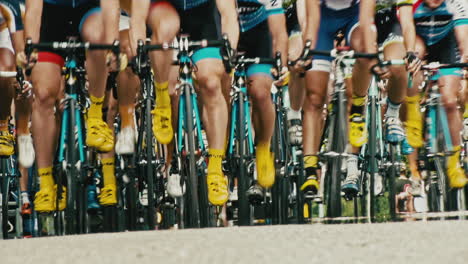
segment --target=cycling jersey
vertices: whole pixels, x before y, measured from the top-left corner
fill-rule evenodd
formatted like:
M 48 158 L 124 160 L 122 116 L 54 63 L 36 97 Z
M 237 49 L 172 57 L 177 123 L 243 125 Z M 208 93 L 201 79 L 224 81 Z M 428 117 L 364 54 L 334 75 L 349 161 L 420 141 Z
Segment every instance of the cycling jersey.
M 94 0 L 44 0 L 44 2 L 54 5 L 61 5 L 75 8 L 76 7 L 81 6 L 88 3 L 93 2 L 97 2 Z
M 241 32 L 245 32 L 266 20 L 267 20 L 268 16 L 276 14 L 280 14 L 284 13 L 282 6 L 282 0 L 237 0 L 237 6 L 239 17 L 240 28 Z
M 389 9 L 395 6 L 411 5 L 413 4 L 413 0 L 376 0 L 376 11 L 379 11 L 385 9 Z
M 361 1 L 359 0 L 321 0 L 321 5 L 326 7 L 330 9 L 337 10 L 345 9 L 353 6 L 359 3 Z
M 4 13 L 4 20 L 6 20 L 0 24 L 6 23 L 4 25 L 8 27 L 11 34 L 17 31 L 23 30 L 23 26 L 21 14 L 21 11 L 19 3 L 17 0 L 0 0 L 0 8 L 2 9 L 2 13 Z
M 415 0 L 413 6 L 415 26 L 417 34 L 425 40 L 426 45 L 432 45 L 440 41 L 453 31 L 454 27 L 462 25 L 468 25 L 468 5 L 466 0 L 445 0 L 440 6 L 433 10 L 432 10 L 421 0 Z

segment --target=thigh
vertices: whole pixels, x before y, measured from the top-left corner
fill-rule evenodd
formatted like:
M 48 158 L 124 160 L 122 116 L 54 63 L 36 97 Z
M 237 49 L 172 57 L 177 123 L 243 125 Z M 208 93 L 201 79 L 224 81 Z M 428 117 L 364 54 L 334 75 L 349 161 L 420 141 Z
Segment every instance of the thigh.
M 55 102 L 56 98 L 58 98 L 62 80 L 61 75 L 61 67 L 55 63 L 47 62 L 38 62 L 33 69 L 32 73 L 31 78 L 33 85 L 33 92 L 35 97 L 35 101 L 46 102 L 52 106 Z

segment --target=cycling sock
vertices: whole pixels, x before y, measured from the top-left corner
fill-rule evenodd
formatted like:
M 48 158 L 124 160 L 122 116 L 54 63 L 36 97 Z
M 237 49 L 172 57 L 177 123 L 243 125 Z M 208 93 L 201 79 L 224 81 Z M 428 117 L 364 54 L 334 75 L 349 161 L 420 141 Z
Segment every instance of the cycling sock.
M 116 185 L 115 170 L 114 162 L 114 158 L 112 157 L 110 158 L 102 158 L 101 160 L 103 167 L 102 165 L 103 177 L 103 184 L 104 186 L 109 185 Z
M 221 172 L 222 170 L 222 160 L 224 156 L 224 149 L 209 149 L 209 154 L 208 171 L 211 172 L 209 171 Z
M 300 109 L 299 111 L 292 110 L 294 109 L 289 109 L 287 113 L 287 119 L 290 120 L 299 119 L 299 120 L 303 119 L 301 117 L 301 113 Z
M 388 106 L 386 113 L 387 118 L 388 117 L 399 118 L 399 114 L 400 106 L 402 104 L 396 104 L 392 103 L 388 98 L 387 102 L 387 106 Z
M 133 105 L 121 105 L 120 107 L 119 105 L 119 109 L 121 120 L 121 126 L 122 128 L 129 127 L 133 127 L 134 123 L 134 109 Z
M 351 154 L 347 159 L 347 165 L 348 175 L 357 175 L 358 173 L 358 156 L 354 154 Z
M 422 120 L 419 103 L 420 99 L 420 97 L 419 95 L 415 95 L 415 96 L 408 97 L 406 98 L 407 106 L 407 120 Z
M 351 115 L 356 114 L 362 114 L 363 112 L 367 96 L 359 96 L 353 95 L 352 99 L 351 114 Z
M 52 174 L 52 167 L 45 167 L 47 168 L 42 168 L 38 169 L 38 173 L 40 181 L 40 189 L 52 189 L 54 184 L 54 180 Z
M 0 131 L 8 131 L 8 119 L 4 120 L 0 120 Z
M 259 152 L 262 153 L 270 153 L 270 142 L 259 142 L 256 147 L 256 152 L 259 153 Z
M 170 106 L 170 99 L 168 89 L 168 83 L 167 81 L 162 83 L 155 82 L 156 92 L 156 106 L 159 107 L 165 107 Z
M 88 111 L 88 119 L 95 118 L 102 119 L 103 114 L 102 113 L 102 108 L 104 100 L 104 96 L 102 97 L 95 97 L 92 95 L 90 95 L 91 104 Z
M 305 155 L 304 158 L 304 164 L 305 172 L 307 177 L 314 176 L 316 177 L 316 172 L 318 165 L 318 157 L 315 155 Z
M 463 118 L 466 119 L 464 118 L 468 118 L 468 103 L 465 103 L 465 110 L 463 114 Z
M 21 194 L 22 204 L 30 203 L 29 196 L 28 197 L 28 192 L 26 191 L 22 191 Z

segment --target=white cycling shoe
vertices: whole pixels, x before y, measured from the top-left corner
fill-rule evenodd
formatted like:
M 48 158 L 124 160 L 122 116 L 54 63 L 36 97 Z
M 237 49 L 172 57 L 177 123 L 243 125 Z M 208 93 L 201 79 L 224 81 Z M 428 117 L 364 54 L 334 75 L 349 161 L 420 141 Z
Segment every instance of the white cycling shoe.
M 168 178 L 167 187 L 167 191 L 170 196 L 174 198 L 182 197 L 185 191 L 185 186 L 181 186 L 181 176 L 178 174 L 169 174 Z

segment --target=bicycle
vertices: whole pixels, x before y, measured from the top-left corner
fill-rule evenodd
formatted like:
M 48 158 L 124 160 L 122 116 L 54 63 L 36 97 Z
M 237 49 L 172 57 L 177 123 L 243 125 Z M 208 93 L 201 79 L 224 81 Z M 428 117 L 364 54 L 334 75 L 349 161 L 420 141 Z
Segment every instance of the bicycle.
M 85 71 L 80 65 L 79 54 L 83 54 L 84 51 L 97 49 L 110 50 L 118 56 L 119 50 L 119 45 L 118 40 L 111 45 L 82 43 L 71 40 L 67 42 L 37 43 L 33 44 L 31 39 L 27 39 L 25 49 L 26 56 L 29 59 L 34 49 L 47 49 L 57 51 L 61 51 L 66 53 L 65 66 L 62 73 L 65 75 L 65 89 L 64 110 L 62 116 L 57 159 L 56 175 L 57 193 L 54 230 L 51 234 L 79 234 L 88 232 L 86 221 L 87 221 L 87 213 L 86 169 L 87 163 L 85 151 L 84 114 L 83 116 L 85 102 L 83 102 L 85 91 Z M 64 180 L 66 183 L 66 208 L 62 219 L 58 204 L 63 194 Z
M 190 227 L 204 227 L 215 226 L 217 221 L 215 218 L 215 208 L 208 203 L 206 180 L 206 173 L 207 165 L 205 160 L 206 154 L 206 147 L 202 135 L 202 126 L 194 84 L 192 77 L 193 65 L 190 56 L 190 52 L 198 48 L 211 47 L 226 47 L 227 39 L 214 41 L 210 40 L 192 41 L 186 36 L 182 36 L 172 44 L 145 45 L 141 47 L 146 51 L 174 49 L 178 51 L 178 61 L 174 64 L 179 65 L 179 83 L 176 89 L 179 95 L 178 116 L 178 124 L 174 139 L 175 144 L 171 169 L 171 173 L 181 175 L 181 187 L 187 186 L 186 191 L 182 199 L 178 199 L 179 202 L 178 209 L 179 220 L 181 228 Z
M 427 98 L 424 111 L 425 117 L 424 135 L 426 135 L 426 143 L 420 157 L 423 162 L 423 169 L 429 171 L 428 180 L 428 198 L 429 208 L 431 212 L 462 211 L 466 210 L 466 200 L 464 188 L 454 190 L 450 190 L 447 181 L 445 158 L 454 154 L 453 146 L 446 113 L 442 100 L 439 87 L 437 82 L 433 82 L 432 77 L 436 74 L 439 69 L 450 68 L 461 68 L 468 67 L 468 63 L 441 64 L 437 62 L 433 62 L 421 67 L 424 72 L 424 81 L 421 85 L 422 90 L 428 91 Z

